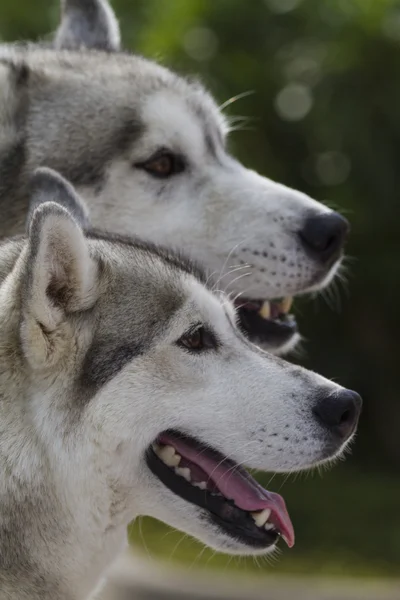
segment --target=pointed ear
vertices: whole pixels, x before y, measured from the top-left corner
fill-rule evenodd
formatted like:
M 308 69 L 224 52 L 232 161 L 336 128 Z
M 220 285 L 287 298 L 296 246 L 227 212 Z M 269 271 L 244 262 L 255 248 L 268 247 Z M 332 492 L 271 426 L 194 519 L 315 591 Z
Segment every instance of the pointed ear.
M 65 352 L 66 344 L 71 338 L 68 317 L 73 313 L 86 310 L 94 304 L 98 296 L 98 286 L 97 265 L 90 255 L 87 240 L 81 227 L 64 206 L 51 200 L 54 189 L 66 199 L 71 192 L 71 186 L 65 182 L 64 191 L 60 190 L 63 180 L 59 175 L 54 183 L 52 174 L 41 169 L 33 177 L 34 196 L 38 194 L 41 201 L 33 212 L 30 222 L 22 292 L 22 306 L 23 316 L 21 333 L 25 352 L 32 365 L 45 365 L 58 359 L 61 352 Z M 74 202 L 75 198 L 71 196 L 70 201 Z
M 117 19 L 112 9 L 107 0 L 61 0 L 62 12 L 62 18 L 61 23 L 56 33 L 54 43 L 56 49 L 65 49 L 76 50 L 82 48 L 104 50 L 104 51 L 113 52 L 120 50 L 120 31 Z
M 76 192 L 73 186 L 57 172 L 47 167 L 41 167 L 35 171 L 30 183 L 30 198 L 27 222 L 27 231 L 29 232 L 30 223 L 36 209 L 42 204 L 49 201 L 54 202 L 65 208 L 79 225 L 83 229 L 87 230 L 90 229 L 89 213 L 85 204 Z

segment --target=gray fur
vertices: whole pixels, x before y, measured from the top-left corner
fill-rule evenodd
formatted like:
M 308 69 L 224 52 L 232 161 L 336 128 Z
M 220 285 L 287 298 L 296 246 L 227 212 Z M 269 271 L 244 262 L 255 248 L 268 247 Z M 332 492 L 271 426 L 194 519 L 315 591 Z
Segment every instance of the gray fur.
M 136 357 L 143 355 L 151 349 L 151 340 L 157 340 L 167 328 L 171 317 L 182 306 L 182 299 L 177 295 L 174 281 L 165 282 L 163 289 L 159 290 L 159 280 L 149 272 L 146 288 L 136 285 L 126 278 L 126 272 L 114 274 L 114 292 L 113 303 L 116 310 L 104 313 L 85 357 L 79 382 L 86 393 L 96 391 L 119 372 L 124 366 Z M 132 252 L 132 260 L 137 261 L 139 246 L 130 244 L 122 246 L 125 253 Z M 143 315 L 142 310 L 138 310 L 138 306 L 145 306 L 152 316 L 143 328 Z M 192 272 L 190 264 L 186 267 Z M 126 303 L 128 297 L 130 302 Z
M 115 71 L 117 62 L 112 55 L 71 53 L 59 55 L 50 50 L 34 49 L 29 51 L 5 48 L 2 64 L 10 89 L 4 101 L 10 102 L 14 98 L 19 99 L 15 110 L 0 111 L 0 130 L 11 129 L 16 132 L 0 154 L 0 161 L 2 176 L 0 184 L 0 207 L 3 217 L 0 229 L 0 236 L 21 232 L 21 221 L 27 209 L 28 199 L 26 192 L 28 179 L 33 170 L 39 166 L 44 165 L 59 172 L 76 186 L 99 186 L 106 175 L 107 166 L 115 157 L 123 155 L 140 137 L 143 128 L 135 102 L 128 106 L 126 100 L 129 95 L 129 82 L 126 82 L 126 89 L 115 93 L 119 77 Z M 92 73 L 90 91 L 83 83 L 89 69 Z M 134 61 L 130 76 L 134 77 L 137 70 Z M 78 117 L 79 106 L 85 111 Z M 25 75 L 21 82 L 18 76 L 21 72 Z M 74 102 L 66 104 L 67 98 L 72 98 Z M 104 75 L 108 86 L 104 89 Z M 104 73 L 100 73 L 102 64 L 105 68 Z M 24 91 L 28 84 L 30 90 Z M 2 98 L 0 91 L 0 107 Z

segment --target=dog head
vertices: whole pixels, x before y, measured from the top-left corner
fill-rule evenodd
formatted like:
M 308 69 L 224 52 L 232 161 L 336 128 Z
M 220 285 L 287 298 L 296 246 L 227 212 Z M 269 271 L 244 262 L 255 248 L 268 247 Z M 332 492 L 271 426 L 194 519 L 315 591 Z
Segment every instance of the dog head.
M 183 250 L 203 265 L 215 287 L 227 291 L 236 299 L 241 325 L 251 340 L 272 351 L 289 350 L 298 339 L 296 320 L 289 313 L 291 297 L 324 288 L 333 278 L 340 264 L 348 224 L 344 218 L 303 194 L 263 177 L 236 161 L 227 150 L 229 124 L 207 91 L 198 83 L 184 79 L 157 64 L 119 51 L 119 34 L 115 17 L 105 0 L 84 3 L 79 0 L 65 0 L 63 19 L 55 38 L 55 50 L 3 48 L 2 55 L 14 65 L 23 65 L 30 73 L 18 94 L 28 86 L 29 99 L 17 115 L 25 114 L 26 148 L 21 169 L 30 172 L 39 165 L 50 166 L 66 176 L 84 195 L 89 205 L 94 225 L 124 234 L 138 234 L 154 242 Z
M 12 317 L 2 319 L 3 329 L 17 327 L 18 351 L 13 352 L 11 370 L 21 370 L 24 389 L 15 402 L 28 402 L 25 413 L 30 436 L 40 441 L 43 467 L 67 506 L 72 496 L 76 515 L 88 511 L 87 522 L 98 528 L 98 515 L 102 515 L 101 532 L 122 528 L 137 514 L 152 515 L 191 534 L 217 549 L 240 554 L 265 552 L 273 549 L 280 535 L 292 546 L 295 534 L 282 498 L 260 487 L 242 465 L 267 471 L 294 472 L 337 457 L 352 438 L 360 410 L 360 397 L 326 379 L 257 349 L 239 331 L 234 307 L 225 295 L 208 288 L 201 273 L 183 258 L 138 241 L 99 234 L 85 234 L 77 219 L 88 217 L 72 187 L 55 173 L 45 169 L 37 171 L 32 183 L 33 194 L 28 241 L 17 241 L 20 254 L 0 291 L 13 301 Z

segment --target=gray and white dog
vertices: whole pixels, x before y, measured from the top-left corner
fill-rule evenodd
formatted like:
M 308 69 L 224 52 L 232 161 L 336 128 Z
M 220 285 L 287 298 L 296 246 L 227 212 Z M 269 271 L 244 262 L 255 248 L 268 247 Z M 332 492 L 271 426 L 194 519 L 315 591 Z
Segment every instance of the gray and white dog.
M 241 325 L 252 340 L 268 349 L 281 352 L 291 349 L 299 338 L 295 319 L 288 315 L 292 296 L 321 289 L 331 282 L 339 267 L 348 224 L 342 217 L 304 194 L 274 182 L 245 167 L 229 155 L 226 146 L 229 123 L 207 91 L 198 83 L 183 78 L 156 63 L 120 51 L 118 22 L 106 0 L 64 0 L 62 21 L 51 49 L 39 44 L 0 45 L 0 236 L 23 232 L 28 201 L 27 182 L 34 169 L 40 166 L 51 166 L 72 182 L 88 203 L 95 226 L 123 234 L 137 234 L 155 242 L 183 250 L 204 266 L 217 285 L 237 296 Z
M 260 487 L 241 465 L 272 471 L 295 472 L 339 455 L 353 435 L 360 409 L 360 397 L 321 377 L 259 350 L 245 339 L 235 324 L 235 309 L 227 297 L 208 288 L 201 273 L 184 259 L 148 244 L 83 231 L 88 222 L 87 212 L 70 184 L 48 169 L 38 169 L 25 192 L 33 197 L 27 233 L 0 244 L 0 565 L 0 599 L 5 600 L 84 600 L 98 585 L 108 566 L 125 545 L 127 524 L 139 514 L 151 515 L 189 533 L 218 550 L 245 555 L 271 551 L 281 535 L 291 547 L 295 535 L 282 498 Z

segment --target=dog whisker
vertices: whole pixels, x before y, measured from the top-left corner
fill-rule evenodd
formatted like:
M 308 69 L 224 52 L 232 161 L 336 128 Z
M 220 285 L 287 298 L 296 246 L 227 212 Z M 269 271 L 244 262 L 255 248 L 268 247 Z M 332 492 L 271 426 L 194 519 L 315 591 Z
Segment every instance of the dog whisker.
M 139 516 L 138 519 L 138 528 L 140 537 L 144 548 L 146 553 L 149 560 L 154 563 L 154 557 L 151 553 L 146 543 L 145 538 L 143 534 L 142 525 L 143 516 Z
M 231 105 L 239 100 L 249 96 L 255 94 L 255 90 L 249 90 L 244 92 L 243 92 L 236 95 L 232 97 L 227 100 L 222 104 L 219 106 L 219 110 L 222 111 L 227 107 Z
M 232 285 L 237 281 L 243 278 L 251 275 L 251 272 L 248 272 L 244 273 L 235 278 L 227 284 L 225 291 Z
M 243 270 L 250 267 L 248 266 L 250 265 L 241 265 L 234 268 L 233 268 L 225 273 L 226 274 L 221 275 L 216 283 L 216 285 L 219 285 L 224 278 L 238 271 Z M 215 290 L 213 287 L 213 291 L 215 291 Z
M 189 534 L 185 533 L 183 533 L 181 538 L 178 541 L 172 550 L 170 556 L 169 555 L 169 559 L 171 562 L 177 550 L 182 543 L 185 539 L 190 538 Z
M 238 247 L 246 242 L 246 240 L 242 240 L 244 241 L 239 242 L 234 246 L 232 247 L 225 260 L 221 268 L 219 277 L 216 282 L 215 285 L 217 286 L 219 283 L 221 275 L 224 273 L 227 264 L 230 258 L 235 251 Z

